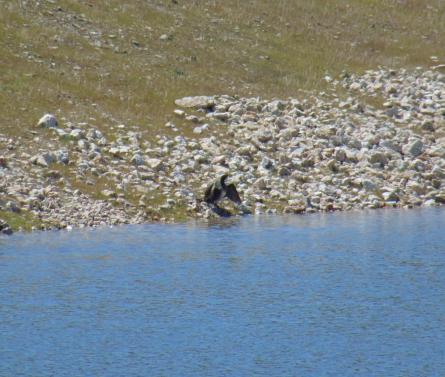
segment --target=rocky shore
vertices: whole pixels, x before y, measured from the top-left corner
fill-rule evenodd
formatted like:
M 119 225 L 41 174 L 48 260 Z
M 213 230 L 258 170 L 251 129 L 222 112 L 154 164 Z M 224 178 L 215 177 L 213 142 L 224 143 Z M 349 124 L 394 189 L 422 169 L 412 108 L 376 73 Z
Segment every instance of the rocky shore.
M 440 72 L 443 66 L 428 71 L 384 70 L 369 71 L 362 77 L 344 74 L 337 78 L 325 77 L 331 89 L 323 93 L 303 93 L 297 98 L 265 100 L 258 98 L 237 98 L 224 95 L 209 97 L 187 97 L 176 101 L 177 108 L 162 132 L 152 135 L 135 127 L 123 124 L 99 128 L 94 122 L 75 124 L 64 118 L 58 119 L 49 114 L 45 115 L 30 132 L 28 137 L 13 139 L 0 135 L 0 207 L 20 216 L 27 213 L 42 220 L 41 229 L 142 223 L 153 221 L 171 221 L 180 218 L 207 218 L 222 215 L 199 202 L 209 181 L 227 171 L 230 175 L 229 181 L 235 183 L 244 203 L 237 207 L 225 201 L 221 204 L 233 214 L 296 213 L 390 207 L 433 206 L 445 204 L 445 75 Z M 0 232 L 9 233 L 12 228 L 0 221 Z

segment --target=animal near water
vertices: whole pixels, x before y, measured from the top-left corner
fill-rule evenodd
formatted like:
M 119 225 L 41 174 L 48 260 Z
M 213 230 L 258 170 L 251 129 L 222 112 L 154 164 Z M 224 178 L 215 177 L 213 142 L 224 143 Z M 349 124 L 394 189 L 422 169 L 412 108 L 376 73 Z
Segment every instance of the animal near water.
M 225 181 L 228 177 L 228 174 L 223 174 L 220 178 L 216 180 L 208 186 L 205 192 L 204 199 L 205 202 L 217 206 L 220 201 L 225 197 L 226 197 L 238 205 L 242 203 L 239 195 L 234 184 L 226 185 Z

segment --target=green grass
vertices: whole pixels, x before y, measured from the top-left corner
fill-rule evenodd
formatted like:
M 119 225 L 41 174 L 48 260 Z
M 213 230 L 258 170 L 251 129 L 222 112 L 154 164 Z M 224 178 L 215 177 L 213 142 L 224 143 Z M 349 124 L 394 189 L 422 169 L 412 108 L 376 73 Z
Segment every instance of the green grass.
M 313 2 L 252 0 L 240 7 L 237 1 L 192 1 L 176 4 L 170 1 L 65 1 L 60 9 L 52 2 L 0 1 L 0 54 L 0 97 L 2 129 L 13 136 L 32 126 L 44 112 L 53 112 L 58 116 L 65 116 L 72 121 L 86 121 L 94 117 L 99 127 L 109 122 L 108 115 L 122 122 L 157 131 L 165 123 L 166 115 L 171 113 L 175 99 L 185 95 L 216 94 L 286 98 L 299 95 L 299 90 L 324 90 L 324 75 L 338 76 L 343 71 L 358 73 L 381 66 L 395 68 L 429 67 L 433 55 L 443 61 L 445 6 L 442 1 L 338 1 L 318 0 Z M 159 39 L 164 33 L 168 39 Z
M 4 210 L 0 210 L 0 219 L 3 219 L 15 232 L 21 228 L 26 229 L 24 230 L 30 231 L 34 227 L 39 228 L 45 223 L 34 216 L 30 213 L 22 210 L 19 214 L 11 212 Z

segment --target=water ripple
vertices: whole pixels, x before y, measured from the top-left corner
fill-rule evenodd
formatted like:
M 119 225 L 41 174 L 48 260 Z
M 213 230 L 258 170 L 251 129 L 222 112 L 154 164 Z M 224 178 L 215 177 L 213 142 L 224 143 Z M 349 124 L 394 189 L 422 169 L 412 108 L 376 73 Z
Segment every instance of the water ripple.
M 372 375 L 435 376 L 445 375 L 445 290 L 445 251 L 444 212 L 442 207 L 407 211 L 398 210 L 319 214 L 300 216 L 243 217 L 211 223 L 195 222 L 170 226 L 154 225 L 75 230 L 71 232 L 21 234 L 0 238 L 0 375 L 73 376 L 78 375 L 135 376 L 196 375 L 211 376 L 368 376 Z

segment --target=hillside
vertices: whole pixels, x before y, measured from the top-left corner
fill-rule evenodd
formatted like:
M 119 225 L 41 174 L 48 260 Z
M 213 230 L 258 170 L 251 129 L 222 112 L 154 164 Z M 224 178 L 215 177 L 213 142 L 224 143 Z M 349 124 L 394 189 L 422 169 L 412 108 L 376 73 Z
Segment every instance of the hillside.
M 365 77 L 367 71 L 400 72 L 400 68 L 414 73 L 419 66 L 423 72 L 439 66 L 445 61 L 444 46 L 445 5 L 440 1 L 299 1 L 247 1 L 241 9 L 237 1 L 59 1 L 43 1 L 0 1 L 0 135 L 5 161 L 1 164 L 6 172 L 0 179 L 0 216 L 16 227 L 52 222 L 45 216 L 39 219 L 38 207 L 27 210 L 29 191 L 46 189 L 47 193 L 67 190 L 121 209 L 136 213 L 142 212 L 145 219 L 182 219 L 194 216 L 185 202 L 175 208 L 160 208 L 169 197 L 167 190 L 159 191 L 163 181 L 149 165 L 146 172 L 155 185 L 147 192 L 135 189 L 126 175 L 133 172 L 132 153 L 109 153 L 115 145 L 134 143 L 152 159 L 161 159 L 166 167 L 162 173 L 175 184 L 171 174 L 175 167 L 168 164 L 168 156 L 155 148 L 179 136 L 189 143 L 197 136 L 194 129 L 207 123 L 206 114 L 187 109 L 188 118 L 174 112 L 176 99 L 188 96 L 220 96 L 217 105 L 257 97 L 258 106 L 263 107 L 274 99 L 282 100 L 289 111 L 297 106 L 289 98 L 299 100 L 302 115 L 309 116 L 319 94 L 351 104 L 349 86 L 332 84 L 353 78 Z M 355 105 L 375 111 L 384 111 L 388 93 L 353 91 Z M 48 162 L 48 166 L 37 167 L 28 159 L 51 149 L 65 150 L 72 157 L 66 163 Z M 207 165 L 194 179 L 189 190 L 198 193 L 215 172 L 212 168 L 214 155 L 203 156 Z M 21 176 L 34 175 L 24 192 L 15 195 L 7 178 L 8 168 Z M 210 124 L 210 135 L 223 141 L 237 132 L 229 132 L 229 120 L 220 118 L 220 127 Z M 92 129 L 106 136 L 106 144 L 94 143 L 98 148 L 91 158 L 83 155 L 92 142 L 86 135 Z M 53 113 L 63 134 L 35 126 L 45 113 Z M 119 172 L 103 172 L 104 166 L 124 164 L 129 165 Z M 4 207 L 9 200 L 17 201 L 21 211 L 11 212 Z M 440 121 L 434 130 L 436 138 L 443 137 Z M 69 133 L 76 129 L 83 129 L 84 135 L 78 138 Z M 81 174 L 78 167 L 83 157 L 88 166 Z M 116 197 L 104 197 L 103 190 L 116 192 Z M 422 134 L 421 121 L 412 131 Z M 421 115 L 441 118 L 441 111 L 436 113 Z M 123 223 L 130 222 L 131 215 L 121 217 Z M 269 157 L 279 159 L 276 148 Z M 98 157 L 97 168 L 88 163 Z M 248 157 L 257 165 L 259 156 Z

